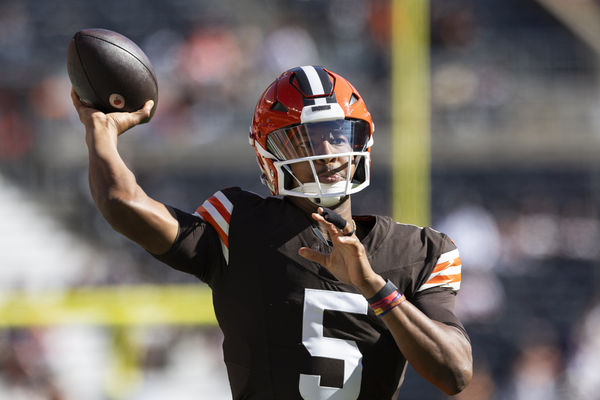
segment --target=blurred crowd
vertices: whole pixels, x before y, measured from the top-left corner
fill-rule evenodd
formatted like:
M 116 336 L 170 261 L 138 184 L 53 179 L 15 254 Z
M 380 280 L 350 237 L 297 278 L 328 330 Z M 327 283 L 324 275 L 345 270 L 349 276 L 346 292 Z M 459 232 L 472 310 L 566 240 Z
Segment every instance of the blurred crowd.
M 152 122 L 121 138 L 122 152 L 146 190 L 159 200 L 190 210 L 220 187 L 235 184 L 266 195 L 245 138 L 254 105 L 265 86 L 284 70 L 295 65 L 322 64 L 348 77 L 363 95 L 377 124 L 372 187 L 356 196 L 357 211 L 390 214 L 389 161 L 382 159 L 390 131 L 390 12 L 387 0 L 205 0 L 79 2 L 74 0 L 3 0 L 0 4 L 0 200 L 0 241 L 5 244 L 0 287 L 18 289 L 36 284 L 109 285 L 196 281 L 161 265 L 144 252 L 113 233 L 94 208 L 87 188 L 86 151 L 81 127 L 71 105 L 65 64 L 67 44 L 75 31 L 96 26 L 119 31 L 137 42 L 153 63 L 159 82 L 159 106 Z M 595 399 L 600 388 L 596 365 L 600 352 L 600 300 L 595 295 L 599 283 L 600 233 L 598 164 L 591 156 L 599 144 L 596 56 L 537 2 L 506 1 L 431 0 L 432 225 L 451 236 L 461 250 L 464 277 L 456 308 L 472 338 L 476 372 L 471 386 L 457 398 L 478 400 Z M 79 399 L 228 398 L 226 380 L 220 357 L 220 333 L 208 327 L 148 327 L 58 326 L 54 327 L 8 327 L 0 330 L 0 399 Z M 446 398 L 409 372 L 401 399 Z M 14 249 L 32 247 L 42 255 L 24 257 Z M 38 274 L 31 263 L 45 264 Z M 53 256 L 45 254 L 44 247 L 54 248 Z
M 471 334 L 475 360 L 475 378 L 474 383 L 459 399 L 594 399 L 600 380 L 596 377 L 597 337 L 589 330 L 597 327 L 600 304 L 595 294 L 597 290 L 600 228 L 597 210 L 589 198 L 570 198 L 562 206 L 559 199 L 524 197 L 515 201 L 516 207 L 507 207 L 506 201 L 474 199 L 463 199 L 437 222 L 436 227 L 450 235 L 461 251 L 463 274 L 461 291 L 457 299 L 457 312 Z M 574 189 L 575 182 L 562 182 L 562 190 Z M 512 190 L 512 195 L 519 197 L 519 191 Z

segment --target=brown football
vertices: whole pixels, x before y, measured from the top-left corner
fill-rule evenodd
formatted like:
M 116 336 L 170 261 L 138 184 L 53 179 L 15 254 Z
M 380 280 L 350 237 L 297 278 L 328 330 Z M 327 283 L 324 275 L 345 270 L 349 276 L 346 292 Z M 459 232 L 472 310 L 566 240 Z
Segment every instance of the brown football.
M 83 102 L 106 113 L 118 111 L 125 111 L 130 112 L 140 109 L 148 99 L 154 100 L 153 115 L 158 103 L 158 86 L 156 77 L 153 67 L 145 53 L 131 40 L 116 32 L 104 29 L 85 29 L 75 33 L 68 46 L 67 59 L 67 69 L 69 77 L 75 91 Z

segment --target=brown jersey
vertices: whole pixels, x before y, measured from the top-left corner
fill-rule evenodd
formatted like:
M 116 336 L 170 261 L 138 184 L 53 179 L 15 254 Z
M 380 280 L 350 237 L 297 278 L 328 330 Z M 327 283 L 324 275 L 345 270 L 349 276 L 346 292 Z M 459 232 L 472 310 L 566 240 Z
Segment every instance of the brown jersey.
M 212 287 L 215 312 L 224 336 L 224 357 L 234 399 L 369 399 L 390 399 L 398 387 L 406 361 L 383 322 L 369 309 L 367 301 L 351 286 L 340 282 L 324 268 L 299 256 L 297 251 L 302 245 L 327 253 L 331 247 L 317 232 L 313 220 L 286 199 L 272 197 L 264 198 L 237 188 L 229 188 L 218 192 L 199 207 L 194 215 L 170 208 L 180 225 L 179 234 L 172 248 L 166 254 L 156 257 L 175 268 L 195 275 Z M 373 269 L 385 279 L 390 279 L 411 302 L 432 319 L 464 329 L 453 313 L 454 299 L 460 284 L 460 260 L 457 249 L 447 236 L 432 229 L 396 223 L 387 216 L 355 217 L 356 222 L 371 230 L 362 241 Z

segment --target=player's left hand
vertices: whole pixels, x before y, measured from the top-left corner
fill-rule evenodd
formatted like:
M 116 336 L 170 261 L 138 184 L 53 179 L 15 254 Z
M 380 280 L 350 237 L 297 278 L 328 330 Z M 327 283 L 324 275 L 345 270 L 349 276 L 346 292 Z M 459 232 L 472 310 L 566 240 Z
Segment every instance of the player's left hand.
M 299 249 L 299 255 L 310 261 L 318 263 L 326 268 L 339 280 L 345 283 L 353 285 L 366 296 L 370 296 L 376 293 L 385 283 L 382 277 L 375 273 L 372 268 L 369 261 L 364 247 L 358 238 L 354 233 L 350 236 L 346 236 L 344 231 L 325 219 L 322 215 L 323 211 L 320 207 L 318 212 L 312 214 L 312 218 L 316 221 L 326 226 L 333 248 L 331 254 L 324 254 L 309 248 L 303 247 Z M 349 230 L 346 226 L 345 230 Z

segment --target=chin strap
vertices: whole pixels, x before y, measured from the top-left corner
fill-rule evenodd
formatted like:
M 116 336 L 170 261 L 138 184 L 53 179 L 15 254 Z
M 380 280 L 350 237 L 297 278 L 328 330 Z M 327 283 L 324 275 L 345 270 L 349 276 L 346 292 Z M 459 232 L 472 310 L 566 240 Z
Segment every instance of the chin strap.
M 291 191 L 315 193 L 321 192 L 322 196 L 332 192 L 344 193 L 346 189 L 346 181 L 330 184 L 322 183 L 320 185 L 314 182 L 305 183 Z M 326 196 L 320 197 L 317 195 L 314 197 L 307 197 L 314 203 L 320 206 L 330 207 L 336 206 L 348 198 L 348 194 L 341 194 L 338 196 Z
M 333 207 L 338 205 L 344 201 L 347 196 L 336 196 L 336 197 L 314 198 L 309 198 L 309 200 L 316 204 L 316 205 L 326 207 Z

